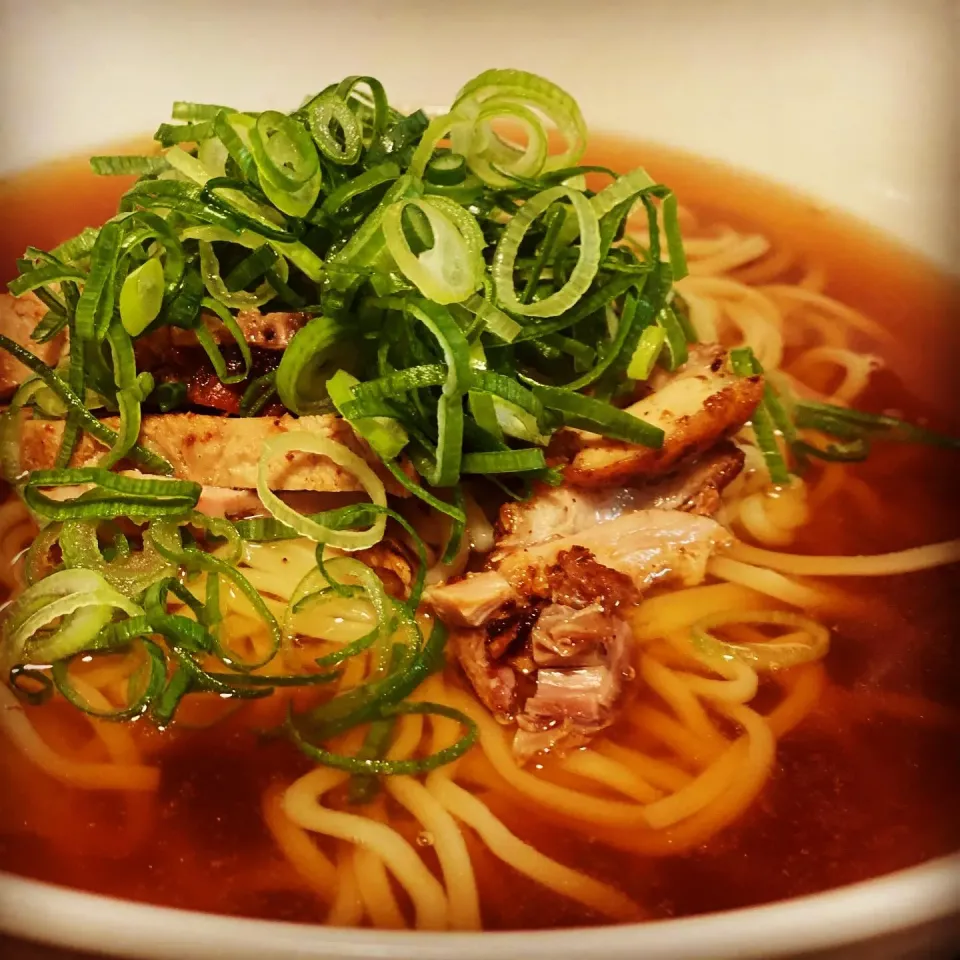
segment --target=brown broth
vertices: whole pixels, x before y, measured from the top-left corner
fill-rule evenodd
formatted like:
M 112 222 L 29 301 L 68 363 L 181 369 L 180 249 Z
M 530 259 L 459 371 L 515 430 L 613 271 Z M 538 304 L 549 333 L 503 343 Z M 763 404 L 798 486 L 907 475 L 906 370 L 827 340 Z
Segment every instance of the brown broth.
M 511 829 L 552 856 L 616 884 L 637 899 L 651 917 L 680 916 L 774 901 L 876 876 L 959 848 L 960 742 L 956 725 L 936 723 L 932 706 L 918 722 L 869 707 L 882 696 L 922 697 L 952 706 L 960 683 L 954 596 L 959 585 L 956 567 L 888 579 L 848 581 L 845 585 L 861 603 L 856 616 L 836 622 L 828 692 L 805 723 L 780 741 L 775 772 L 759 799 L 741 821 L 694 852 L 673 858 L 653 859 L 619 853 L 501 799 L 490 803 Z M 210 729 L 140 734 L 145 751 L 155 750 L 163 775 L 155 808 L 136 812 L 118 795 L 70 791 L 29 766 L 0 742 L 0 777 L 14 788 L 0 791 L 0 868 L 79 888 L 165 905 L 293 921 L 322 921 L 324 910 L 277 853 L 259 811 L 263 789 L 272 782 L 288 782 L 311 765 L 286 741 L 253 732 L 247 707 Z M 828 267 L 828 293 L 874 317 L 899 336 L 890 370 L 876 377 L 862 403 L 868 410 L 891 410 L 958 432 L 953 365 L 960 354 L 958 287 L 919 259 L 850 218 L 766 182 L 663 148 L 599 140 L 588 159 L 626 170 L 642 162 L 706 220 L 750 227 Z M 794 548 L 809 553 L 880 552 L 960 536 L 955 490 L 960 454 L 927 448 L 879 446 L 868 461 L 849 468 L 878 494 L 883 510 L 875 517 L 835 506 L 817 514 Z M 0 186 L 0 208 L 7 228 L 0 237 L 2 279 L 13 275 L 13 260 L 29 242 L 45 248 L 110 215 L 127 180 L 93 178 L 83 163 L 67 162 L 37 170 Z M 488 928 L 546 927 L 597 922 L 597 917 L 518 876 L 471 840 Z M 40 727 L 77 722 L 62 703 L 30 711 Z

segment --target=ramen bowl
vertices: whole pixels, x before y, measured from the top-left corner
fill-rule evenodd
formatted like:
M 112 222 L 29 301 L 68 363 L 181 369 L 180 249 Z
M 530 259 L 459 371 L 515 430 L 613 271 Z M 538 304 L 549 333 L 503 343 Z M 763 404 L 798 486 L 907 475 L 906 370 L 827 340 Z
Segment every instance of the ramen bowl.
M 167 0 L 161 12 L 104 0 L 78 4 L 52 0 L 30 7 L 5 4 L 0 13 L 0 125 L 5 146 L 0 175 L 11 175 L 47 161 L 136 136 L 178 96 L 212 103 L 241 102 L 283 107 L 332 78 L 358 72 L 379 75 L 397 102 L 444 104 L 464 79 L 492 65 L 513 65 L 552 77 L 578 99 L 592 130 L 665 144 L 777 182 L 824 208 L 850 213 L 949 270 L 958 262 L 954 59 L 955 13 L 947 3 L 888 0 L 815 0 L 801 6 L 749 0 L 626 3 L 598 0 L 589 5 L 567 2 L 453 4 L 422 0 L 388 10 L 373 2 L 307 5 L 291 0 L 261 5 Z M 479 934 L 429 934 L 337 929 L 212 915 L 117 900 L 0 873 L 0 929 L 17 937 L 120 957 L 361 958 L 603 958 L 803 957 L 882 958 L 948 956 L 960 933 L 960 856 L 952 855 L 854 885 L 761 906 L 672 920 L 598 928 Z M 488 30 L 497 38 L 493 46 L 472 39 Z

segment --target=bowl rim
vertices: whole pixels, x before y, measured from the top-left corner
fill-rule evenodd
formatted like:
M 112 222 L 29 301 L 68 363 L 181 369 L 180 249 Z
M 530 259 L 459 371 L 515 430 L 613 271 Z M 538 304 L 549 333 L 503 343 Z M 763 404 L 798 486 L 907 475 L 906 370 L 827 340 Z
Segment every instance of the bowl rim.
M 574 936 L 577 956 L 601 956 L 608 960 L 633 960 L 640 951 L 667 960 L 701 960 L 706 949 L 713 957 L 772 958 L 849 945 L 960 916 L 960 851 L 883 876 L 818 893 L 757 906 L 690 917 L 612 926 L 484 933 L 395 931 L 340 928 L 230 916 L 159 906 L 80 891 L 0 871 L 0 931 L 29 940 L 145 960 L 218 957 L 228 948 L 231 960 L 270 958 L 401 960 L 414 957 L 418 960 L 487 960 L 494 951 L 505 959 L 522 956 L 525 960 L 551 960 L 568 953 Z

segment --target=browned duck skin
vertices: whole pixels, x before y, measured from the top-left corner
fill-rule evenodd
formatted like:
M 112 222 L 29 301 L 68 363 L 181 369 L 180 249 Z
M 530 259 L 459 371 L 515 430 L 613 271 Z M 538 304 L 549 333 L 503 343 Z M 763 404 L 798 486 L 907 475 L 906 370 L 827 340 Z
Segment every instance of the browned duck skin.
M 585 487 L 608 487 L 648 481 L 651 477 L 669 474 L 682 462 L 706 452 L 719 441 L 733 435 L 750 419 L 763 396 L 763 376 L 739 377 L 730 370 L 727 350 L 718 345 L 701 344 L 691 349 L 689 362 L 672 374 L 660 376 L 653 384 L 654 392 L 626 409 L 630 413 L 664 430 L 664 444 L 658 449 L 611 440 L 583 431 L 566 429 L 557 432 L 551 451 L 567 463 L 564 476 L 570 484 Z

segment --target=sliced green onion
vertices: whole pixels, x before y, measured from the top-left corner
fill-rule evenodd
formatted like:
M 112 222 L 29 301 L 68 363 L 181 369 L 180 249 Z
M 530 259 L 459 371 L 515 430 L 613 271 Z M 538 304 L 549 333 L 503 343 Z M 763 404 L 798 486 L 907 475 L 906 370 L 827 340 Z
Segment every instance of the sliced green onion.
M 273 517 L 307 538 L 349 551 L 365 549 L 380 541 L 385 530 L 386 518 L 381 514 L 366 531 L 336 530 L 325 527 L 287 505 L 272 491 L 270 481 L 270 464 L 275 458 L 297 451 L 324 456 L 353 475 L 373 502 L 382 507 L 386 507 L 386 492 L 382 482 L 366 462 L 343 445 L 329 439 L 298 430 L 268 438 L 263 446 L 258 469 L 257 490 L 263 504 Z
M 814 620 L 793 611 L 740 611 L 713 615 L 697 621 L 691 628 L 693 648 L 709 667 L 735 659 L 746 662 L 757 670 L 765 672 L 786 669 L 823 658 L 830 647 L 830 630 Z M 792 628 L 789 641 L 777 639 L 760 642 L 735 643 L 718 639 L 713 633 L 718 627 L 743 624 Z M 807 640 L 802 642 L 798 637 L 798 633 L 806 634 Z
M 46 675 L 42 668 L 35 665 L 17 664 L 9 671 L 8 680 L 8 685 L 14 694 L 21 700 L 32 706 L 39 706 L 49 701 L 55 691 L 55 687 L 51 678 Z
M 352 179 L 346 181 L 330 193 L 323 201 L 322 209 L 325 214 L 333 216 L 352 200 L 357 197 L 384 184 L 397 179 L 401 172 L 398 164 L 388 162 L 372 168 Z
M 192 123 L 176 124 L 163 123 L 158 128 L 154 135 L 153 139 L 159 142 L 164 146 L 170 146 L 181 143 L 199 142 L 213 135 L 214 131 L 212 120 L 207 119 Z
M 672 274 L 675 282 L 682 279 L 688 274 L 686 257 L 682 242 L 679 225 L 679 214 L 678 201 L 672 191 L 666 191 L 662 200 L 662 212 Z
M 569 243 L 576 237 L 578 226 L 574 218 L 568 218 L 566 209 L 559 203 L 546 211 L 544 218 L 545 232 L 534 263 L 520 297 L 521 302 L 526 304 L 531 302 L 539 284 L 545 267 L 554 256 L 558 245 L 565 246 L 560 240 L 561 231 L 565 224 L 569 224 L 570 230 Z
M 249 376 L 252 364 L 252 355 L 242 330 L 234 317 L 224 305 L 210 298 L 204 298 L 201 305 L 219 318 L 239 348 L 244 365 L 242 371 L 236 374 L 229 374 L 225 360 L 211 332 L 204 323 L 200 323 L 194 331 L 198 341 L 210 360 L 218 378 L 224 385 L 240 382 Z
M 408 175 L 402 175 L 389 188 L 375 209 L 363 222 L 347 243 L 328 258 L 327 267 L 338 264 L 356 267 L 368 265 L 379 255 L 385 245 L 381 228 L 385 211 L 400 199 L 419 192 L 412 177 Z
M 469 120 L 462 114 L 452 112 L 434 118 L 429 122 L 411 159 L 408 170 L 409 174 L 418 178 L 423 178 L 436 148 L 440 141 L 448 136 L 453 128 L 458 125 L 469 124 Z
M 656 322 L 664 334 L 667 360 L 665 360 L 666 368 L 670 371 L 675 370 L 687 362 L 689 355 L 687 339 L 683 328 L 671 307 L 666 307 L 658 313 Z
M 301 416 L 329 410 L 328 380 L 341 367 L 350 360 L 355 352 L 355 338 L 348 324 L 324 315 L 312 319 L 294 335 L 284 352 L 276 374 L 276 386 L 280 399 L 288 409 Z
M 47 520 L 60 520 L 93 518 L 110 519 L 123 516 L 150 518 L 182 513 L 196 505 L 201 489 L 200 484 L 182 480 L 139 478 L 120 475 L 98 467 L 36 470 L 28 474 L 21 492 L 27 505 L 33 512 Z M 40 488 L 72 486 L 92 484 L 95 489 L 72 499 L 54 500 L 40 493 Z
M 396 725 L 396 717 L 373 721 L 370 725 L 360 750 L 357 755 L 357 759 L 364 760 L 384 757 L 388 751 Z M 378 777 L 367 775 L 353 775 L 348 790 L 348 804 L 361 805 L 371 802 L 378 792 L 379 782 Z
M 780 449 L 777 439 L 774 421 L 764 398 L 755 410 L 751 422 L 757 444 L 763 456 L 773 484 L 778 485 L 789 483 L 791 475 Z M 733 371 L 739 376 L 757 376 L 762 370 L 751 348 L 742 347 L 730 350 L 730 361 Z
M 142 609 L 110 586 L 102 576 L 90 570 L 63 570 L 51 574 L 26 589 L 7 610 L 3 626 L 1 657 L 6 670 L 18 663 L 50 663 L 86 648 L 118 610 L 132 617 L 142 613 Z M 59 620 L 51 633 L 44 630 Z
M 494 166 L 505 173 L 534 176 L 576 164 L 584 152 L 587 133 L 585 123 L 576 101 L 559 87 L 541 77 L 524 71 L 495 69 L 486 71 L 465 85 L 454 100 L 453 110 L 472 122 L 454 127 L 451 138 L 453 150 L 466 155 L 472 169 L 495 185 L 510 185 L 509 177 L 495 173 Z M 529 140 L 528 148 L 523 150 L 504 141 L 492 127 L 499 116 L 521 121 Z M 560 154 L 544 155 L 538 141 L 545 138 L 545 128 L 534 110 L 541 112 L 557 129 L 565 144 L 565 149 Z
M 249 128 L 252 124 L 252 118 L 227 110 L 219 111 L 214 120 L 214 129 L 218 138 L 245 178 L 251 182 L 258 182 L 257 166 L 249 147 Z
M 94 244 L 99 233 L 99 229 L 85 227 L 78 235 L 54 247 L 50 254 L 55 259 L 65 263 L 73 263 L 83 259 L 88 255 Z
M 257 416 L 276 394 L 276 371 L 272 370 L 252 380 L 244 391 L 240 401 L 239 410 L 240 415 L 250 417 Z
M 229 112 L 230 108 L 213 104 L 185 101 L 175 101 L 172 106 L 171 115 L 174 120 L 194 121 L 214 119 L 222 110 Z
M 85 273 L 73 267 L 58 262 L 36 267 L 28 272 L 22 274 L 8 284 L 8 291 L 14 296 L 19 296 L 49 284 L 60 283 L 67 281 L 85 281 L 87 277 Z
M 647 327 L 643 330 L 638 343 L 630 360 L 627 370 L 627 376 L 632 379 L 644 381 L 649 378 L 660 355 L 666 339 L 666 333 L 661 325 Z
M 587 291 L 597 273 L 600 249 L 599 221 L 589 201 L 582 193 L 564 185 L 547 189 L 528 200 L 508 224 L 501 237 L 493 260 L 492 273 L 498 300 L 505 309 L 522 315 L 540 317 L 553 317 L 563 313 L 575 305 Z M 580 254 L 570 277 L 561 289 L 543 300 L 525 304 L 518 299 L 514 286 L 514 269 L 521 242 L 536 218 L 552 204 L 562 198 L 569 199 L 576 215 L 580 234 Z
M 179 381 L 170 381 L 158 385 L 154 391 L 151 399 L 162 413 L 174 411 L 184 406 L 187 400 L 187 385 Z
M 64 566 L 68 569 L 87 569 L 96 571 L 113 587 L 128 597 L 137 597 L 148 587 L 157 581 L 175 575 L 177 569 L 159 553 L 149 538 L 145 538 L 142 551 L 131 552 L 107 562 L 100 550 L 97 533 L 98 525 L 96 521 L 69 520 L 64 522 L 59 535 L 59 542 L 63 557 Z
M 407 714 L 435 715 L 454 720 L 461 724 L 466 732 L 457 742 L 425 757 L 401 760 L 368 758 L 360 755 L 352 757 L 332 752 L 306 740 L 294 722 L 288 725 L 295 744 L 308 756 L 322 764 L 357 775 L 397 775 L 416 776 L 452 762 L 465 754 L 475 743 L 480 733 L 474 721 L 456 709 L 442 704 L 421 701 L 413 703 L 407 702 L 383 707 L 377 720 Z
M 424 324 L 437 340 L 443 352 L 449 373 L 437 405 L 438 440 L 435 461 L 424 477 L 435 487 L 453 486 L 458 478 L 462 453 L 463 421 L 462 397 L 470 385 L 469 347 L 458 325 L 446 308 L 428 301 L 408 302 L 407 309 L 410 314 Z
M 616 332 L 612 339 L 605 347 L 602 359 L 594 366 L 575 380 L 564 384 L 565 389 L 580 390 L 600 379 L 616 366 L 622 367 L 622 357 L 638 340 L 644 317 L 638 317 L 638 299 L 629 293 L 624 302 L 624 305 L 617 320 Z
M 489 332 L 504 342 L 509 343 L 516 339 L 523 328 L 514 319 L 491 303 L 478 295 L 474 295 L 465 302 L 465 307 L 475 313 L 478 318 L 482 321 Z
M 252 253 L 233 268 L 224 280 L 226 290 L 231 293 L 244 290 L 248 285 L 262 276 L 275 264 L 282 259 L 272 247 L 265 243 L 261 243 Z M 237 306 L 237 304 L 232 304 L 223 301 L 228 306 Z
M 130 272 L 125 279 L 121 288 L 119 303 L 120 314 L 124 329 L 132 336 L 137 337 L 157 318 L 162 305 L 164 293 L 164 275 L 163 266 L 157 258 L 150 258 L 139 267 Z
M 354 164 L 359 158 L 363 143 L 363 136 L 361 126 L 356 116 L 345 99 L 337 92 L 324 92 L 312 99 L 303 109 L 307 117 L 309 127 L 314 141 L 321 152 L 326 158 L 334 163 L 346 166 Z M 335 137 L 331 131 L 331 123 L 336 124 L 340 131 L 340 138 Z
M 361 724 L 386 716 L 385 708 L 398 704 L 412 693 L 429 674 L 442 666 L 447 633 L 441 622 L 435 620 L 429 638 L 414 655 L 408 645 L 399 645 L 400 654 L 396 667 L 384 678 L 365 683 L 302 715 L 289 717 L 288 723 L 303 737 L 309 736 L 312 741 L 323 741 Z M 419 629 L 414 619 L 408 619 L 405 625 L 419 637 Z
M 84 283 L 84 288 L 76 309 L 76 331 L 79 338 L 85 340 L 102 340 L 106 333 L 114 309 L 115 277 L 123 230 L 122 224 L 108 221 L 101 229 L 90 253 L 90 272 Z
M 250 129 L 250 146 L 261 176 L 266 176 L 279 189 L 291 192 L 297 190 L 314 177 L 319 169 L 319 159 L 307 133 L 295 119 L 276 111 L 267 111 L 260 114 Z
M 373 113 L 370 134 L 371 143 L 385 132 L 390 118 L 391 112 L 384 87 L 380 81 L 373 77 L 364 75 L 352 75 L 343 79 L 337 86 L 335 91 L 338 96 L 350 103 L 352 96 L 355 102 L 359 100 L 367 110 L 372 107 Z M 369 96 L 356 94 L 356 88 L 361 85 L 366 85 L 369 91 Z
M 462 183 L 467 174 L 467 166 L 466 159 L 462 154 L 448 153 L 433 158 L 427 165 L 424 175 L 424 180 L 437 185 L 449 186 Z
M 202 530 L 213 538 L 225 540 L 223 547 L 225 559 L 230 564 L 235 564 L 242 556 L 242 544 L 234 524 L 225 518 L 208 516 L 195 511 L 184 511 L 179 516 L 156 520 L 150 526 L 146 534 L 156 545 L 159 552 L 176 565 L 190 565 L 196 561 L 198 550 L 193 547 L 184 547 L 181 534 L 181 528 L 191 526 Z
M 616 408 L 607 403 L 560 388 L 536 387 L 532 390 L 547 409 L 560 413 L 566 425 L 585 430 L 604 436 L 657 449 L 663 445 L 664 431 L 631 414 Z
M 461 467 L 462 473 L 485 474 L 515 473 L 546 468 L 546 462 L 542 450 L 535 448 L 521 450 L 507 450 L 464 454 Z
M 436 303 L 445 304 L 463 301 L 481 285 L 485 266 L 481 255 L 484 242 L 482 231 L 474 218 L 459 205 L 443 197 L 400 199 L 383 213 L 382 228 L 387 247 L 403 274 L 429 299 Z M 426 217 L 433 234 L 433 246 L 417 254 L 412 251 L 402 228 L 401 215 L 408 206 L 417 209 Z
M 832 404 L 801 400 L 794 405 L 794 413 L 797 427 L 817 429 L 841 438 L 856 440 L 865 435 L 884 440 L 921 443 L 948 448 L 960 448 L 960 439 L 931 430 L 888 415 L 869 413 Z
M 870 443 L 865 437 L 847 442 L 829 443 L 824 446 L 819 446 L 804 440 L 795 440 L 792 446 L 794 453 L 802 463 L 803 457 L 812 457 L 828 462 L 839 462 L 843 463 L 860 462 L 866 459 L 870 452 Z
M 272 299 L 275 294 L 273 287 L 268 283 L 264 283 L 254 293 L 241 290 L 232 290 L 221 276 L 219 262 L 211 243 L 199 239 L 200 264 L 204 285 L 211 297 L 228 307 L 235 309 L 251 309 L 262 305 Z
M 338 411 L 371 446 L 380 457 L 386 460 L 390 460 L 399 455 L 409 440 L 406 430 L 396 419 L 384 417 L 375 417 L 351 416 L 348 410 L 359 382 L 345 371 L 341 370 L 326 382 L 329 394 Z M 440 383 L 445 379 L 446 373 L 440 368 L 443 374 Z M 362 386 L 370 386 L 377 381 Z M 383 378 L 380 383 L 390 378 Z
M 249 129 L 249 147 L 258 168 L 260 185 L 269 200 L 279 209 L 290 216 L 303 217 L 312 209 L 319 194 L 322 181 L 322 172 L 316 150 L 306 130 L 293 118 L 275 111 L 265 111 Z
M 212 178 L 213 172 L 197 157 L 178 147 L 174 147 L 166 153 L 165 158 L 170 166 L 184 177 L 202 187 Z
M 417 110 L 407 116 L 392 114 L 398 118 L 384 132 L 382 136 L 370 143 L 363 161 L 368 167 L 382 163 L 389 159 L 394 159 L 403 167 L 409 167 L 416 143 L 430 123 L 423 110 Z
M 273 206 L 268 205 L 266 197 L 250 184 L 227 177 L 210 177 L 202 188 L 201 195 L 209 203 L 208 210 L 212 208 L 223 216 L 230 228 L 240 227 L 271 241 L 290 243 L 297 241 L 299 235 L 283 223 L 280 215 Z M 211 224 L 219 225 L 216 220 L 210 219 Z
M 385 399 L 394 398 L 408 390 L 434 386 L 442 386 L 447 380 L 449 375 L 446 367 L 439 364 L 426 364 L 405 369 L 365 383 L 354 380 L 352 396 L 358 399 Z
M 139 693 L 133 695 L 123 707 L 105 709 L 93 707 L 75 687 L 70 676 L 70 663 L 75 656 L 57 660 L 52 666 L 51 675 L 56 688 L 68 702 L 90 716 L 116 721 L 129 720 L 142 715 L 161 692 L 167 681 L 166 656 L 158 645 L 148 640 L 140 640 L 147 657 L 146 670 L 142 668 L 137 672 L 143 676 Z M 135 689 L 136 675 L 128 685 L 128 689 Z M 84 656 L 84 660 L 100 654 L 95 651 Z M 106 650 L 107 655 L 113 651 Z
M 30 369 L 77 414 L 82 427 L 110 447 L 117 442 L 117 434 L 92 415 L 85 405 L 60 377 L 32 353 L 0 333 L 0 348 L 5 350 Z M 162 457 L 136 444 L 130 451 L 130 458 L 139 462 L 148 469 L 169 475 L 174 472 L 171 464 Z
M 156 174 L 169 169 L 169 164 L 163 156 L 137 156 L 121 155 L 119 156 L 94 156 L 90 158 L 90 167 L 95 174 L 104 176 L 121 175 L 135 175 L 139 176 Z

